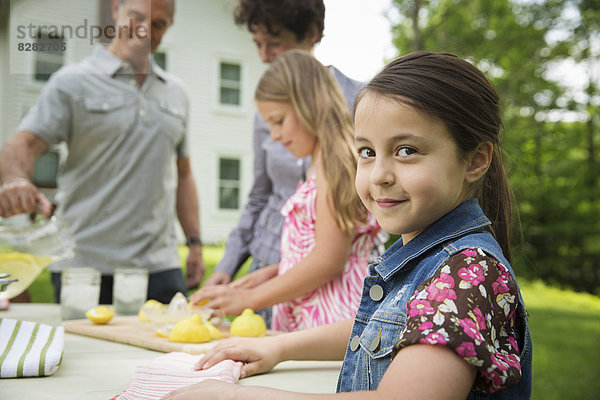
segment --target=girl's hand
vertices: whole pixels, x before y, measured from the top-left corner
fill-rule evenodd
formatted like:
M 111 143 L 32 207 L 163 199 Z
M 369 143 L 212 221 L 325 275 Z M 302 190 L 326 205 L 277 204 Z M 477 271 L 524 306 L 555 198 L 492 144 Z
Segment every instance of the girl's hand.
M 239 388 L 239 386 L 234 384 L 212 379 L 208 379 L 200 383 L 178 389 L 165 395 L 161 400 L 200 400 L 204 399 L 211 400 L 229 399 L 234 398 L 234 394 Z
M 232 282 L 230 286 L 234 288 L 252 288 L 257 286 L 267 281 L 277 275 L 278 271 L 278 265 L 274 264 L 257 270 L 243 277 Z
M 247 308 L 252 308 L 252 289 L 239 288 L 239 289 L 234 288 L 229 285 L 217 285 L 202 288 L 193 294 L 190 299 L 191 304 L 196 304 L 205 300 L 210 300 L 205 306 L 215 310 L 220 315 L 240 315 L 243 310 Z
M 205 300 L 211 300 L 216 297 L 224 295 L 227 291 L 227 285 L 214 285 L 210 286 L 205 286 L 196 291 L 195 293 L 190 296 L 189 302 L 193 304 L 197 304 Z
M 277 336 L 273 337 L 247 338 L 232 338 L 224 340 L 210 350 L 199 360 L 195 366 L 197 370 L 209 368 L 224 360 L 230 359 L 231 360 L 244 362 L 241 372 L 241 378 L 269 371 L 281 361 L 281 352 Z

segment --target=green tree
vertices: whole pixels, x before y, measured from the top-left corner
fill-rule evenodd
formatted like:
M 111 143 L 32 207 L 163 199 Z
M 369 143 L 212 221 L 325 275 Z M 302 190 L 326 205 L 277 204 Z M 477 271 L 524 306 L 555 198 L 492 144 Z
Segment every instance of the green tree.
M 509 156 L 510 179 L 516 194 L 524 241 L 515 241 L 515 269 L 520 274 L 592 292 L 598 292 L 600 285 L 600 214 L 598 196 L 597 128 L 598 122 L 598 79 L 590 68 L 586 94 L 579 99 L 562 83 L 549 79 L 550 74 L 559 62 L 570 59 L 575 62 L 598 66 L 598 48 L 592 45 L 598 40 L 599 0 L 547 0 L 543 1 L 477 0 L 394 0 L 393 5 L 399 11 L 393 28 L 393 42 L 401 55 L 418 49 L 450 52 L 472 61 L 494 82 L 501 96 L 505 131 L 504 146 Z M 568 111 L 577 111 L 581 121 L 567 123 L 559 120 Z
M 566 96 L 560 99 L 561 104 L 582 114 L 585 125 L 584 135 L 586 141 L 587 157 L 586 184 L 592 188 L 598 189 L 599 184 L 598 180 L 599 172 L 598 154 L 600 123 L 600 0 L 580 0 L 567 3 L 567 9 L 571 10 L 570 17 L 565 19 L 562 29 L 568 36 L 568 58 L 582 66 L 581 73 L 585 82 L 583 96 Z M 598 201 L 598 190 L 593 190 L 589 192 L 591 202 Z

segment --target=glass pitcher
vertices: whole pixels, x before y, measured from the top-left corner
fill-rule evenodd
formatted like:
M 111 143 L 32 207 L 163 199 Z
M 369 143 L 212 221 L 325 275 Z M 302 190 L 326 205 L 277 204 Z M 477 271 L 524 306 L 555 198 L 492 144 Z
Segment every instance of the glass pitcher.
M 0 219 L 0 300 L 11 299 L 25 291 L 42 271 L 50 264 L 63 259 L 73 257 L 74 242 L 61 220 L 55 216 L 48 218 L 39 218 L 25 226 L 11 226 Z

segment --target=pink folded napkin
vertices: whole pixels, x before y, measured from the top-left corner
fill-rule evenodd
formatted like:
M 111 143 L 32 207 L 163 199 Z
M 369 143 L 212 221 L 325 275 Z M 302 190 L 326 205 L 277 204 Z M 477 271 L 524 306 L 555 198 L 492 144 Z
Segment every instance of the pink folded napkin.
M 206 379 L 216 379 L 231 383 L 237 383 L 243 363 L 230 360 L 225 360 L 206 370 L 195 371 L 193 367 L 200 357 L 181 352 L 171 352 L 158 357 L 145 365 L 137 367 L 130 387 L 110 400 L 150 400 L 159 399 L 166 394 L 174 390 L 200 382 Z

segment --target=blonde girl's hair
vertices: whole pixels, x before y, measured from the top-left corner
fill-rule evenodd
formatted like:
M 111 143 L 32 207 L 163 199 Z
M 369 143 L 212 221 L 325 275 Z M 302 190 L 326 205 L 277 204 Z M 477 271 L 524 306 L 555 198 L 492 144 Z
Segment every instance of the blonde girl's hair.
M 356 225 L 366 220 L 366 211 L 356 192 L 354 185 L 357 163 L 357 156 L 354 146 L 354 132 L 353 125 L 345 99 L 332 73 L 310 54 L 301 50 L 291 50 L 278 57 L 270 66 L 261 78 L 255 92 L 255 101 L 289 102 L 303 127 L 318 138 L 320 145 L 322 170 L 328 183 L 329 191 L 326 195 L 330 198 L 329 204 L 338 226 L 345 232 L 353 234 Z

